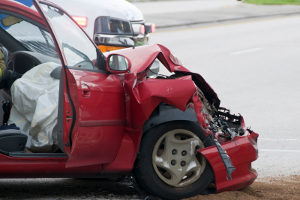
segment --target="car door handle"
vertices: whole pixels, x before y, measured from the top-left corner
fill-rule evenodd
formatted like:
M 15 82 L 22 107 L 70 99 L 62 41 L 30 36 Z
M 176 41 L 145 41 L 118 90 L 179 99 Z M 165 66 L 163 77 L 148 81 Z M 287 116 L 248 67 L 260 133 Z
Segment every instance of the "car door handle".
M 83 83 L 82 85 L 81 83 L 82 95 L 84 97 L 89 97 L 90 95 L 90 89 L 88 85 Z
M 71 121 L 73 118 L 72 116 L 67 115 L 66 118 L 67 122 Z

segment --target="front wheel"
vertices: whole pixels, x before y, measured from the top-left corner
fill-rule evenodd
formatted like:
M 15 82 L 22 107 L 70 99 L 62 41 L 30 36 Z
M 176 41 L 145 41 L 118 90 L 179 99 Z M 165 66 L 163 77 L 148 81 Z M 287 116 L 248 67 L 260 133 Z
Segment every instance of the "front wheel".
M 142 140 L 139 154 L 135 166 L 134 174 L 139 185 L 150 194 L 158 196 L 164 199 L 178 199 L 185 198 L 196 195 L 206 189 L 209 184 L 213 181 L 213 174 L 208 162 L 204 157 L 196 153 L 199 149 L 206 148 L 203 142 L 205 139 L 200 126 L 191 122 L 177 121 L 175 122 L 166 123 L 153 128 L 145 134 Z

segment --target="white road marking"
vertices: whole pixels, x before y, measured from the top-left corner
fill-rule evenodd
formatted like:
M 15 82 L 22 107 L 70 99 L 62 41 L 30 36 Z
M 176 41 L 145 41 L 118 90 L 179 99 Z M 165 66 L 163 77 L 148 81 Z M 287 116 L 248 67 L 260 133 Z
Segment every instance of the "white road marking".
M 286 153 L 300 153 L 300 150 L 294 150 L 280 149 L 259 149 L 260 152 L 271 152 Z
M 300 139 L 292 138 L 259 138 L 259 140 L 270 141 L 296 141 Z
M 231 55 L 237 55 L 249 53 L 256 52 L 262 50 L 262 48 L 250 48 L 252 49 L 248 49 L 232 52 Z

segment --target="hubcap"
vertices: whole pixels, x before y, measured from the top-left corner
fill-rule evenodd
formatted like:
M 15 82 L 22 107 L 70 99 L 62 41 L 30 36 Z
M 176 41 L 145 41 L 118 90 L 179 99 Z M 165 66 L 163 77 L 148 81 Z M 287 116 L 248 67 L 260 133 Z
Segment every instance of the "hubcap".
M 152 163 L 155 171 L 158 176 L 162 181 L 171 186 L 176 187 L 183 187 L 191 184 L 198 180 L 203 172 L 206 166 L 206 159 L 201 155 L 197 160 L 196 154 L 197 150 L 204 148 L 203 142 L 193 132 L 183 129 L 174 129 L 162 135 L 156 143 L 153 150 L 152 157 Z

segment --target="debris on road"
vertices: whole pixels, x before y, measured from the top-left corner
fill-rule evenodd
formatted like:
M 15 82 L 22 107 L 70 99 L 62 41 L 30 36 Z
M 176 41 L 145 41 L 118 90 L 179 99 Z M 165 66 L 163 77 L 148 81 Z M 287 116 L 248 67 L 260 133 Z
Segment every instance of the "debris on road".
M 190 198 L 187 200 L 198 200 L 202 199 L 209 200 L 229 200 L 227 199 L 235 200 L 239 199 L 248 200 L 264 200 L 283 199 L 296 200 L 300 200 L 300 176 L 288 176 L 290 177 L 269 178 L 259 179 L 250 186 L 246 188 L 239 191 L 224 192 L 219 194 L 213 194 L 205 196 L 205 199 L 202 195 Z

